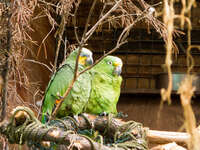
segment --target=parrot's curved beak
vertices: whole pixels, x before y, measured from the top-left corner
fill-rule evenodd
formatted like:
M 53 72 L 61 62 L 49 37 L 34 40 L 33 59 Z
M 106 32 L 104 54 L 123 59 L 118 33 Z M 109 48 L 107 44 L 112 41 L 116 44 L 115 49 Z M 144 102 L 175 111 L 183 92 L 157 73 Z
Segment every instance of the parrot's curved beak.
M 86 60 L 86 65 L 89 66 L 93 64 L 93 58 L 92 57 L 88 57 Z
M 122 64 L 115 62 L 114 64 L 115 68 L 113 72 L 113 74 L 119 76 L 121 74 L 122 70 Z

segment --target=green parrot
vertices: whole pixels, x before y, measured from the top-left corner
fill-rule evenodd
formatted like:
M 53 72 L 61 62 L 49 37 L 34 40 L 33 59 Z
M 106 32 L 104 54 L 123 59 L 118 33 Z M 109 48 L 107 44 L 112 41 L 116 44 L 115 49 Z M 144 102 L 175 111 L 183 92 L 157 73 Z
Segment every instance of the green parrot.
M 90 70 L 90 71 L 92 75 L 92 88 L 89 100 L 88 101 L 85 111 L 86 113 L 97 114 L 108 113 L 117 114 L 117 107 L 116 109 L 117 104 L 120 94 L 120 89 L 122 81 L 122 77 L 120 75 L 122 70 L 122 66 L 123 64 L 121 59 L 117 57 L 113 56 L 107 56 L 99 63 Z
M 47 87 L 43 101 L 42 108 L 42 113 L 41 122 L 43 123 L 47 122 L 49 117 L 53 112 L 56 106 L 59 102 L 60 97 L 62 97 L 69 86 L 74 76 L 74 74 L 76 59 L 78 53 L 78 49 L 77 49 L 70 53 L 70 54 L 63 64 L 51 78 L 51 79 Z M 69 115 L 77 115 L 81 113 L 86 105 L 90 95 L 91 87 L 91 80 L 90 73 L 86 72 L 81 75 L 78 78 L 75 82 L 69 94 L 64 100 L 64 101 L 58 111 L 57 116 L 58 117 L 63 117 Z M 79 59 L 78 64 L 79 62 L 78 69 L 80 71 L 82 70 L 93 63 L 92 52 L 86 48 L 82 48 Z

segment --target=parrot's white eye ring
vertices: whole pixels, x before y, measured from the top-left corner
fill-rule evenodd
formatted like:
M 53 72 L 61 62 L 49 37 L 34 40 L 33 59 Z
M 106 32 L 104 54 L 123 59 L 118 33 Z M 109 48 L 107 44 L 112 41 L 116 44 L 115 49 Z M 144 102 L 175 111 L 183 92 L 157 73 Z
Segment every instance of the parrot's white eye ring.
M 108 61 L 107 64 L 111 65 L 113 63 L 110 61 Z

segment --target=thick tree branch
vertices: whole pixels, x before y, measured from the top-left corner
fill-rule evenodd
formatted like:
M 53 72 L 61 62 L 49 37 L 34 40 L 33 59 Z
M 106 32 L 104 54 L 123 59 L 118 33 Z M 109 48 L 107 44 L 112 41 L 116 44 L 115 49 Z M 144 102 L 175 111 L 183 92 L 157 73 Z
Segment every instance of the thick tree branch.
M 113 137 L 116 132 L 122 132 L 128 129 L 126 128 L 122 128 L 123 125 L 128 123 L 116 118 L 112 118 L 110 122 L 109 122 L 108 117 L 97 116 L 93 115 L 84 114 L 84 117 L 79 116 L 79 122 L 77 123 L 77 127 L 74 127 L 74 123 L 69 119 L 65 119 L 59 122 L 55 125 L 58 127 L 52 126 L 44 125 L 40 123 L 32 117 L 28 116 L 26 113 L 22 112 L 22 108 L 20 114 L 16 113 L 14 117 L 14 122 L 16 123 L 5 121 L 0 124 L 0 133 L 4 135 L 8 138 L 10 142 L 15 143 L 19 143 L 21 139 L 19 135 L 23 135 L 22 141 L 27 141 L 31 140 L 35 142 L 48 141 L 52 141 L 61 144 L 65 144 L 69 145 L 73 142 L 75 147 L 79 144 L 79 148 L 84 149 L 92 149 L 92 145 L 98 149 L 107 149 L 111 147 L 104 146 L 100 144 L 95 142 L 91 143 L 85 136 L 75 134 L 77 128 L 82 130 L 85 129 L 90 129 L 92 124 L 92 128 L 99 131 L 103 131 L 107 128 L 109 136 Z M 188 133 L 180 132 L 172 132 L 164 131 L 148 130 L 144 128 L 141 130 L 146 131 L 147 137 L 146 137 L 149 143 L 160 144 L 175 142 L 181 145 L 186 145 L 190 138 L 190 136 Z M 23 129 L 25 130 L 19 130 L 21 126 L 23 126 L 27 119 L 32 118 L 35 123 L 35 127 L 33 125 L 27 124 Z M 134 135 L 142 137 L 140 131 L 135 128 L 130 132 Z M 15 139 L 15 142 L 9 139 L 18 136 L 18 139 Z M 69 134 L 69 129 L 74 132 Z M 11 133 L 11 131 L 11 124 L 13 129 Z M 17 135 L 12 135 L 12 133 L 16 133 Z M 115 150 L 121 149 L 120 147 Z M 66 128 L 67 125 L 68 131 Z M 17 131 L 21 131 L 20 133 Z M 84 119 L 87 118 L 88 120 Z M 31 131 L 30 126 L 32 129 Z M 109 123 L 109 127 L 108 124 Z
M 141 150 L 146 148 L 144 143 L 146 143 L 144 140 L 142 143 L 143 138 L 145 138 L 145 132 L 140 124 L 135 122 L 123 122 L 119 119 L 112 118 L 108 117 L 97 116 L 84 114 L 84 116 L 79 116 L 79 123 L 75 123 L 72 119 L 68 118 L 64 118 L 61 120 L 53 120 L 48 124 L 45 125 L 40 123 L 35 117 L 33 113 L 29 108 L 25 107 L 18 107 L 13 111 L 13 115 L 9 121 L 5 121 L 0 124 L 0 133 L 6 136 L 10 143 L 15 143 L 22 144 L 30 140 L 33 143 L 40 143 L 43 141 L 49 141 L 54 142 L 58 144 L 63 144 L 69 146 L 75 147 L 82 150 L 88 150 L 92 149 L 107 150 L 111 149 L 119 150 L 123 150 L 125 145 L 121 145 L 124 143 L 122 142 L 118 144 L 116 143 L 111 143 L 109 147 L 102 144 L 95 142 L 88 137 L 83 135 L 77 134 L 77 131 L 86 129 L 90 129 L 92 124 L 93 129 L 97 130 L 107 135 L 111 138 L 115 138 L 116 132 L 118 135 L 116 136 L 122 135 L 122 133 L 126 132 L 133 128 L 133 130 L 130 130 L 130 134 L 135 137 L 132 139 L 137 143 L 137 139 L 141 142 L 133 146 L 138 147 L 139 144 Z M 133 144 L 129 138 L 127 142 L 130 141 L 129 145 Z
M 22 141 L 29 141 L 36 142 L 49 141 L 61 144 L 68 145 L 66 146 L 72 145 L 72 147 L 82 150 L 93 150 L 94 147 L 94 149 L 103 150 L 124 150 L 121 148 L 114 148 L 105 146 L 100 144 L 101 143 L 93 142 L 89 141 L 85 136 L 82 136 L 80 135 L 67 132 L 55 127 L 47 131 L 47 130 L 48 129 L 41 126 L 38 128 L 36 128 L 40 131 L 38 132 L 33 129 L 32 132 L 27 133 L 29 134 L 29 135 L 25 137 L 24 135 Z M 8 122 L 2 122 L 4 123 L 0 124 L 0 133 L 6 135 L 8 138 L 10 133 L 8 132 L 7 127 L 11 124 Z M 13 143 L 17 142 L 19 145 L 20 139 L 18 139 L 19 141 L 8 141 Z M 23 134 L 21 133 L 17 132 L 19 133 L 17 134 Z M 46 136 L 41 136 L 44 135 Z M 16 129 L 17 131 L 17 128 Z M 42 141 L 39 141 L 40 140 Z
M 33 142 L 40 143 L 43 141 L 49 141 L 54 142 L 58 144 L 63 144 L 69 146 L 73 146 L 82 150 L 89 150 L 93 148 L 105 150 L 110 149 L 114 149 L 114 147 L 106 146 L 103 145 L 90 140 L 85 136 L 75 133 L 79 130 L 90 129 L 98 130 L 99 132 L 103 132 L 107 131 L 106 134 L 110 137 L 114 137 L 116 133 L 120 134 L 127 131 L 127 125 L 134 121 L 126 122 L 116 118 L 109 118 L 109 117 L 84 114 L 78 117 L 79 122 L 75 122 L 69 118 L 64 118 L 61 120 L 54 120 L 48 124 L 45 125 L 40 123 L 35 117 L 33 113 L 29 108 L 23 107 L 18 107 L 13 111 L 13 115 L 10 121 L 4 120 L 0 125 L 0 133 L 6 136 L 10 143 L 15 143 L 22 144 L 27 141 L 31 141 Z M 135 137 L 141 142 L 142 137 L 146 134 L 146 138 L 149 143 L 156 144 L 163 144 L 168 143 L 175 142 L 180 145 L 186 146 L 187 142 L 189 141 L 191 137 L 188 133 L 180 132 L 173 132 L 163 131 L 149 130 L 136 123 L 136 127 L 131 129 L 129 133 L 130 133 Z M 119 146 L 115 149 L 118 150 L 123 150 Z
M 182 132 L 177 132 L 161 131 L 153 130 L 149 130 L 147 134 L 147 138 L 150 143 L 157 144 L 164 144 L 168 143 L 175 142 L 178 144 L 183 145 L 185 146 L 189 140 L 190 139 L 190 135 L 188 133 Z

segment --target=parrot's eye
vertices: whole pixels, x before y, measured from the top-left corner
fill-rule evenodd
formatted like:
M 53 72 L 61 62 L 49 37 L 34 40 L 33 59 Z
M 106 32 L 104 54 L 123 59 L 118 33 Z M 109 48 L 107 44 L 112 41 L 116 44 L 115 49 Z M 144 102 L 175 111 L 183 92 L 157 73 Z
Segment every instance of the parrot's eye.
M 110 61 L 106 62 L 110 65 L 113 63 Z

